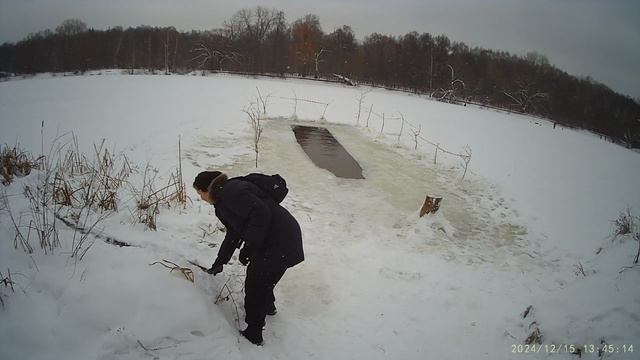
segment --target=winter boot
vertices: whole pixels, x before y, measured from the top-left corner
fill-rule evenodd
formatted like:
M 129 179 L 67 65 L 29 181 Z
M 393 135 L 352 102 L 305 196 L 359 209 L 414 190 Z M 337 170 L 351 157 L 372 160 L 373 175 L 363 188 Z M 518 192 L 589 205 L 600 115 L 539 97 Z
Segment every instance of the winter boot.
M 276 305 L 271 305 L 273 306 L 268 307 L 266 313 L 266 315 L 273 316 L 277 314 L 277 310 L 275 306 Z
M 245 330 L 241 331 L 242 336 L 244 336 L 247 340 L 256 345 L 261 346 L 263 343 L 262 328 L 261 326 L 249 325 Z

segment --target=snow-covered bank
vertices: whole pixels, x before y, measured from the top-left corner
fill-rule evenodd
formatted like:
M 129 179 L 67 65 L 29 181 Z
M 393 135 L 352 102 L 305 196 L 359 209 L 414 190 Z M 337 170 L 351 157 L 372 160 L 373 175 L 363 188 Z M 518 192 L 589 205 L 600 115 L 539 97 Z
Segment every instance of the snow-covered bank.
M 336 85 L 228 76 L 111 76 L 40 78 L 0 83 L 0 141 L 41 152 L 41 121 L 46 141 L 72 130 L 87 153 L 104 137 L 109 147 L 123 152 L 142 169 L 147 162 L 158 168 L 158 179 L 165 181 L 177 163 L 178 134 L 182 140 L 184 177 L 187 185 L 202 168 L 218 168 L 235 175 L 254 170 L 250 128 L 242 111 L 255 98 L 257 86 L 269 99 L 262 148 L 259 171 L 283 174 L 292 190 L 284 203 L 300 221 L 304 232 L 306 261 L 286 274 L 277 291 L 280 312 L 267 323 L 265 347 L 257 348 L 237 339 L 235 307 L 230 301 L 212 304 L 225 283 L 235 292 L 235 299 L 241 303 L 243 268 L 238 264 L 225 268 L 225 273 L 214 279 L 196 272 L 195 285 L 161 267 L 147 265 L 165 258 L 185 266 L 190 258 L 207 265 L 214 259 L 221 236 L 212 210 L 191 193 L 192 204 L 185 209 L 162 209 L 155 233 L 130 224 L 131 200 L 121 199 L 121 210 L 104 223 L 104 231 L 137 247 L 117 248 L 98 242 L 83 261 L 76 264 L 62 251 L 51 257 L 36 251 L 33 262 L 20 250 L 13 250 L 13 230 L 6 216 L 1 216 L 0 269 L 10 268 L 24 292 L 13 293 L 0 286 L 7 307 L 0 312 L 1 358 L 143 358 L 148 356 L 201 359 L 214 355 L 227 358 L 467 358 L 508 359 L 520 356 L 510 345 L 522 343 L 534 319 L 539 325 L 547 344 L 598 345 L 603 337 L 609 344 L 640 346 L 638 275 L 637 270 L 617 271 L 631 263 L 637 244 L 629 236 L 610 242 L 610 221 L 628 206 L 640 211 L 640 191 L 634 181 L 640 174 L 640 155 L 584 133 L 561 129 L 531 118 L 444 104 L 376 89 L 365 96 L 379 114 L 401 111 L 406 120 L 422 126 L 422 136 L 458 153 L 468 144 L 473 151 L 469 175 L 461 183 L 462 167 L 458 158 L 439 155 L 437 165 L 433 165 L 433 149 L 422 143 L 416 152 L 406 128 L 398 145 L 399 122 L 387 121 L 384 136 L 379 136 L 381 122 L 372 117 L 369 129 L 354 127 L 360 90 Z M 366 180 L 344 180 L 314 166 L 295 142 L 291 124 L 318 124 L 325 106 L 298 102 L 295 122 L 289 120 L 295 104 L 279 97 L 295 97 L 328 103 L 324 124 L 364 168 Z M 439 216 L 419 220 L 416 213 L 426 192 L 442 194 L 445 198 Z M 20 184 L 36 181 L 36 172 L 6 188 L 14 213 L 25 207 Z M 578 261 L 585 267 L 587 277 L 574 275 Z M 528 305 L 534 305 L 534 313 L 523 320 L 521 314 Z M 71 231 L 64 231 L 60 236 L 68 247 Z M 635 358 L 632 353 L 617 353 L 612 358 Z M 553 357 L 542 349 L 533 358 Z

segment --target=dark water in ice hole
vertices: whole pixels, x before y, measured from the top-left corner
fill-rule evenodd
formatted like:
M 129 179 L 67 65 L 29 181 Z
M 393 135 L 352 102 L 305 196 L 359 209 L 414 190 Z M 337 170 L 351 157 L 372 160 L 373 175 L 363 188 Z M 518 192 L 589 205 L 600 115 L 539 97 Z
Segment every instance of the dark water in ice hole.
M 333 136 L 326 128 L 293 125 L 292 128 L 297 141 L 316 166 L 329 170 L 337 177 L 355 179 L 364 179 L 360 165 Z

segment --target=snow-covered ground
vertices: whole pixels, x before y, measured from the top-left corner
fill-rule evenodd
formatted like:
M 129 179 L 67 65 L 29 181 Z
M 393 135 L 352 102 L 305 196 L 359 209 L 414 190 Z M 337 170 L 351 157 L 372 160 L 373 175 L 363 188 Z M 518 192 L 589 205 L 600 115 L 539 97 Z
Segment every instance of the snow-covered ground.
M 164 184 L 178 165 L 178 135 L 181 139 L 183 176 L 188 185 L 199 171 L 215 168 L 236 176 L 255 171 L 251 129 L 243 112 L 259 93 L 268 98 L 258 171 L 283 175 L 291 191 L 283 203 L 302 224 L 306 262 L 289 270 L 276 289 L 278 314 L 267 321 L 264 346 L 257 347 L 240 338 L 244 269 L 236 260 L 215 278 L 194 269 L 195 283 L 152 262 L 165 259 L 186 267 L 191 259 L 209 266 L 223 237 L 213 212 L 188 186 L 190 202 L 186 207 L 162 208 L 155 233 L 132 221 L 135 203 L 130 197 L 119 198 L 119 211 L 100 224 L 100 232 L 135 245 L 121 248 L 97 240 L 81 262 L 69 257 L 74 232 L 59 224 L 62 247 L 49 256 L 36 245 L 32 256 L 14 247 L 15 230 L 4 208 L 0 216 L 0 273 L 10 269 L 16 292 L 0 284 L 4 308 L 0 310 L 0 359 L 213 359 L 458 359 L 571 358 L 569 346 L 586 347 L 584 358 L 599 358 L 596 348 L 604 340 L 619 352 L 604 355 L 611 359 L 636 359 L 640 350 L 640 300 L 638 267 L 620 272 L 622 267 L 631 265 L 638 245 L 629 235 L 610 240 L 612 222 L 625 208 L 640 214 L 640 155 L 585 132 L 564 129 L 540 119 L 430 101 L 420 97 L 378 89 L 366 93 L 359 123 L 356 118 L 363 89 L 298 80 L 258 79 L 233 76 L 131 76 L 106 71 L 94 76 L 44 76 L 0 83 L 0 142 L 19 145 L 38 155 L 55 139 L 68 142 L 71 130 L 77 137 L 80 149 L 90 155 L 103 138 L 109 148 L 126 155 L 138 172 L 131 176 L 134 183 L 148 163 L 158 170 L 157 181 Z M 314 165 L 295 141 L 291 124 L 325 125 L 363 167 L 365 180 L 340 179 Z M 421 141 L 416 151 L 409 128 L 400 129 L 399 112 L 410 123 L 421 126 L 421 136 L 453 153 L 463 153 L 466 145 L 473 151 L 469 171 L 461 181 L 465 166 L 459 158 L 440 152 L 434 165 L 435 148 Z M 36 171 L 4 188 L 14 217 L 27 209 L 23 186 L 37 182 L 41 172 Z M 418 211 L 426 194 L 443 195 L 440 213 L 419 220 Z M 542 331 L 543 345 L 524 355 L 520 346 L 536 325 Z M 371 104 L 374 112 L 388 116 L 381 136 L 382 120 L 372 115 L 367 129 L 365 122 Z M 234 298 L 214 304 L 216 296 L 231 289 Z M 293 96 L 330 105 L 299 101 L 294 110 Z M 534 310 L 524 320 L 522 314 L 530 304 Z M 580 263 L 586 274 L 575 274 Z

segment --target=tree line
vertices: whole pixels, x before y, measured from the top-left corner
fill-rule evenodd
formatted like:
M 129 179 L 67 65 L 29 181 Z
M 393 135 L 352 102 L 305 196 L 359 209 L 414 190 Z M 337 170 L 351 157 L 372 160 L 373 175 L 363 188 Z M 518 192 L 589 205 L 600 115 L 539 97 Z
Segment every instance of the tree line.
M 461 104 L 473 103 L 546 117 L 562 125 L 587 129 L 599 133 L 628 146 L 640 147 L 640 104 L 629 97 L 619 94 L 590 78 L 577 78 L 553 66 L 545 56 L 532 51 L 523 56 L 476 47 L 472 48 L 461 42 L 452 41 L 444 35 L 412 32 L 399 37 L 373 33 L 358 42 L 352 29 L 345 25 L 329 33 L 323 32 L 318 16 L 309 14 L 288 24 L 283 11 L 262 7 L 238 10 L 219 30 L 182 32 L 172 27 L 139 26 L 134 28 L 115 27 L 105 30 L 92 30 L 82 21 L 76 19 L 66 20 L 53 31 L 47 30 L 32 34 L 17 43 L 6 43 L 0 46 L 0 71 L 4 74 L 31 74 L 43 72 L 76 72 L 112 68 L 135 70 L 144 69 L 151 72 L 184 73 L 196 70 L 211 71 L 229 71 L 324 78 L 339 76 L 343 80 L 430 95 L 438 100 Z

